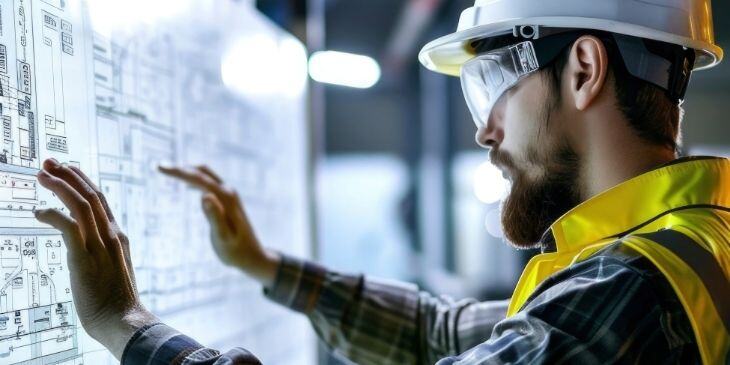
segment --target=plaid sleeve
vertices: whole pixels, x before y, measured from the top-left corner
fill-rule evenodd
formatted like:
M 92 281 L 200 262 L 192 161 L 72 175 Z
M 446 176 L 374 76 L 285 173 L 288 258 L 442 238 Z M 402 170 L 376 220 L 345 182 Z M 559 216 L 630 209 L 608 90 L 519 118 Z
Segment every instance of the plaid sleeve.
M 432 364 L 443 356 L 455 355 L 474 345 L 487 339 L 494 325 L 505 316 L 507 302 L 491 302 L 479 303 L 474 300 L 455 301 L 445 296 L 437 297 L 418 290 L 416 285 L 330 271 L 312 262 L 299 260 L 282 255 L 282 261 L 274 285 L 264 293 L 271 299 L 283 305 L 307 315 L 320 338 L 335 352 L 359 364 Z
M 161 323 L 144 326 L 136 332 L 128 342 L 124 350 L 120 363 L 122 365 L 135 365 L 139 364 L 160 365 L 231 365 L 235 364 L 248 365 L 260 364 L 257 358 L 244 349 L 235 348 L 225 353 L 221 353 L 216 350 L 206 348 L 192 339 Z

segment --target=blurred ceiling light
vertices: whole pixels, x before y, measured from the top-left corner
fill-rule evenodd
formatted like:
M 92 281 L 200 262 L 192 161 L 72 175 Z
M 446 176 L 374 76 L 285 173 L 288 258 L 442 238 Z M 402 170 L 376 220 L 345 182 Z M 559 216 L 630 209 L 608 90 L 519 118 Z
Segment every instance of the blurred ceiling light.
M 279 42 L 280 65 L 279 69 L 278 82 L 280 87 L 287 96 L 295 97 L 303 93 L 307 83 L 308 66 L 307 61 L 307 51 L 305 47 L 301 42 L 294 38 L 285 38 Z
M 339 85 L 357 88 L 370 88 L 379 81 L 381 74 L 380 66 L 373 58 L 366 56 L 334 51 L 323 51 L 312 54 L 309 60 L 309 75 L 315 80 L 319 82 Z
M 260 33 L 239 38 L 230 45 L 224 54 L 221 63 L 221 77 L 224 84 L 231 90 L 243 96 L 248 96 L 252 97 L 281 95 L 293 97 L 303 94 L 307 79 L 307 65 L 306 50 L 302 43 L 292 38 L 275 39 Z
M 485 161 L 478 166 L 474 174 L 474 192 L 478 200 L 484 203 L 489 204 L 494 203 L 500 200 L 506 195 L 508 188 L 508 181 L 504 179 L 500 170 L 489 161 Z
M 493 209 L 489 210 L 485 217 L 485 227 L 488 233 L 492 236 L 496 238 L 503 238 L 504 236 L 503 229 L 501 223 L 501 211 L 498 207 Z

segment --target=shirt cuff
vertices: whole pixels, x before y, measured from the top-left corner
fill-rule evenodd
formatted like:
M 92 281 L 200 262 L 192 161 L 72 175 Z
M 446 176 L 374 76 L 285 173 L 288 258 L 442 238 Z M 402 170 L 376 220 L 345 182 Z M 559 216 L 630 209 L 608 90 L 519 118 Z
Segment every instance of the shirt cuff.
M 203 347 L 201 344 L 166 325 L 161 323 L 157 323 L 142 327 L 134 334 L 128 342 L 123 352 L 120 363 L 121 365 L 144 364 L 180 364 L 187 356 Z
M 278 268 L 275 280 L 271 288 L 264 288 L 264 295 L 273 301 L 296 311 L 308 314 L 313 311 L 319 298 L 328 271 L 323 267 L 312 262 L 298 259 L 282 254 L 281 255 L 281 262 Z

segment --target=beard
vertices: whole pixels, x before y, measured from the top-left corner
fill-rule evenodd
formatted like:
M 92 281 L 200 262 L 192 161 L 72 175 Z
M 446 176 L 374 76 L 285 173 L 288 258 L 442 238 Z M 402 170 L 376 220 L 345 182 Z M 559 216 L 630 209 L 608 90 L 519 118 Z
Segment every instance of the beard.
M 533 177 L 517 167 L 513 160 L 510 156 L 499 151 L 493 151 L 493 161 L 510 170 L 512 175 L 512 183 L 510 193 L 502 204 L 502 221 L 503 231 L 507 240 L 514 246 L 521 249 L 536 248 L 541 244 L 540 240 L 545 232 L 555 220 L 580 203 L 579 174 L 579 162 L 576 153 L 568 146 L 555 147 L 550 154 L 549 161 L 541 157 L 534 149 L 528 153 L 528 161 L 533 165 L 542 166 L 543 172 L 537 177 Z
M 579 157 L 572 147 L 564 142 L 550 142 L 550 138 L 540 138 L 540 132 L 526 152 L 523 163 L 518 164 L 510 155 L 496 148 L 490 152 L 490 158 L 493 163 L 510 172 L 512 182 L 509 196 L 503 201 L 501 218 L 503 231 L 507 240 L 517 248 L 524 249 L 540 247 L 543 234 L 557 219 L 581 202 L 580 167 Z M 557 99 L 547 101 L 538 119 L 542 119 L 543 126 L 549 129 L 550 117 L 557 106 Z M 520 167 L 524 162 L 525 168 Z M 534 171 L 527 171 L 528 167 Z M 536 169 L 540 173 L 533 173 Z

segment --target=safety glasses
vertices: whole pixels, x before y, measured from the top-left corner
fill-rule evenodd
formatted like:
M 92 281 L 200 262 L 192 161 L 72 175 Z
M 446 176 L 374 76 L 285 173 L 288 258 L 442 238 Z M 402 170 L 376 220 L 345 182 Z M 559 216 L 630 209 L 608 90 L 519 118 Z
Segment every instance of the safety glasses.
M 502 94 L 523 79 L 536 71 L 540 68 L 532 41 L 525 41 L 514 45 L 490 51 L 474 58 L 463 65 L 461 71 L 461 84 L 467 104 L 476 125 L 480 127 L 486 124 L 492 109 Z
M 540 28 L 540 34 L 535 33 L 535 39 L 524 40 L 503 47 L 497 46 L 501 42 L 519 41 L 510 35 L 493 38 L 488 38 L 476 41 L 472 45 L 478 55 L 464 64 L 461 71 L 461 82 L 464 95 L 468 106 L 477 127 L 484 126 L 487 122 L 494 106 L 503 94 L 522 80 L 552 62 L 565 48 L 582 35 L 588 33 L 584 30 L 557 28 Z
M 503 47 L 499 47 L 500 42 L 509 42 L 518 40 L 511 35 L 482 39 L 472 43 L 477 56 L 464 64 L 461 70 L 461 85 L 469 109 L 477 127 L 485 126 L 496 103 L 503 94 L 522 80 L 540 69 L 548 65 L 568 46 L 582 35 L 592 34 L 600 38 L 605 44 L 615 48 L 620 58 L 620 67 L 614 71 L 619 70 L 641 80 L 649 82 L 665 90 L 671 100 L 681 100 L 684 96 L 694 60 L 694 51 L 675 47 L 668 51 L 660 42 L 598 31 L 552 28 L 554 29 L 541 29 L 542 35 L 535 34 L 535 39 L 526 40 Z

